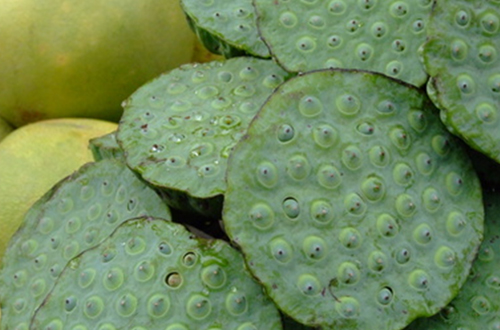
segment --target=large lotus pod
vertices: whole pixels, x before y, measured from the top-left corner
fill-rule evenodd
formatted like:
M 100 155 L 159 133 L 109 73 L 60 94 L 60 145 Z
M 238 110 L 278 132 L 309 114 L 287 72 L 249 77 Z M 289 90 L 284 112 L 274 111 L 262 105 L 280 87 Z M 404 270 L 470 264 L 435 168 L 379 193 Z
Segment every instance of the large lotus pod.
M 421 91 L 382 75 L 367 72 L 340 70 L 322 70 L 303 74 L 282 84 L 265 103 L 249 128 L 247 134 L 235 148 L 229 160 L 223 218 L 228 236 L 241 247 L 251 271 L 265 286 L 269 294 L 282 311 L 302 323 L 327 329 L 401 329 L 416 317 L 432 315 L 449 302 L 466 279 L 473 258 L 482 238 L 483 216 L 482 194 L 479 181 L 460 142 L 445 129 L 435 113 L 436 109 Z
M 108 236 L 123 221 L 132 217 L 148 215 L 170 219 L 170 212 L 159 196 L 122 163 L 115 160 L 103 160 L 96 163 L 88 163 L 73 174 L 60 182 L 44 195 L 28 212 L 21 227 L 14 236 L 7 249 L 0 272 L 0 303 L 2 307 L 2 329 L 26 329 L 32 316 L 54 284 L 67 262 L 83 251 L 95 246 Z
M 116 140 L 116 131 L 114 131 L 105 135 L 91 139 L 89 142 L 89 148 L 91 151 L 95 160 L 98 161 L 109 158 L 116 159 L 124 160 L 123 151 Z
M 185 13 L 191 27 L 205 47 L 216 54 L 221 54 L 228 58 L 245 54 L 263 58 L 270 57 L 268 48 L 261 39 L 257 30 L 255 13 L 252 4 L 252 0 L 181 0 L 181 6 Z
M 124 113 L 118 129 L 117 140 L 124 150 L 128 165 L 154 186 L 180 191 L 197 198 L 209 198 L 223 194 L 226 188 L 224 177 L 228 157 L 233 147 L 245 132 L 250 122 L 260 107 L 277 86 L 289 75 L 272 61 L 246 57 L 239 57 L 224 61 L 215 61 L 202 64 L 188 64 L 161 76 L 137 90 L 124 104 Z
M 112 235 L 96 248 L 88 250 L 72 260 L 63 271 L 56 284 L 34 316 L 30 329 L 114 329 L 183 330 L 192 329 L 201 330 L 232 329 L 239 330 L 262 329 L 277 330 L 282 329 L 279 312 L 260 286 L 246 269 L 241 254 L 227 243 L 220 240 L 208 240 L 196 238 L 181 225 L 159 219 L 138 218 L 122 223 Z
M 460 136 L 473 148 L 500 162 L 500 24 L 500 2 L 480 0 L 439 0 L 436 4 L 428 26 L 429 41 L 424 44 L 422 55 L 424 66 L 431 77 L 427 86 L 429 96 L 441 110 L 441 118 L 450 131 Z
M 471 274 L 455 299 L 439 313 L 429 319 L 418 319 L 409 326 L 407 330 L 444 330 L 453 329 L 470 330 L 483 329 L 493 330 L 500 329 L 500 194 L 489 191 L 485 193 L 485 230 L 484 240 L 481 245 L 479 254 L 473 264 Z
M 361 69 L 379 72 L 419 86 L 426 82 L 427 76 L 419 59 L 418 50 L 426 38 L 425 30 L 432 7 L 433 0 L 396 1 L 352 0 L 305 0 L 301 1 L 279 0 L 254 0 L 257 14 L 257 25 L 263 39 L 268 46 L 272 55 L 285 69 L 295 72 L 303 72 L 315 69 L 328 68 L 340 68 Z

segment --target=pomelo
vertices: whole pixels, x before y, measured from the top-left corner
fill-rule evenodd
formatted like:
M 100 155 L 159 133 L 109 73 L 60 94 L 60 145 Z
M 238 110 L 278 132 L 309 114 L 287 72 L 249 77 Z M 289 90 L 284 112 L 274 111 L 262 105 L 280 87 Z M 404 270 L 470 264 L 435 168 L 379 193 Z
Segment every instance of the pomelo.
M 94 160 L 88 145 L 89 139 L 109 133 L 117 128 L 117 124 L 103 120 L 72 118 L 64 118 L 41 121 L 21 127 L 15 130 L 0 142 L 0 264 L 8 242 L 21 223 L 25 213 L 31 206 L 38 199 L 56 183 L 73 172 L 85 163 Z
M 87 117 L 117 121 L 122 114 L 121 102 L 142 84 L 160 74 L 191 60 L 195 36 L 189 27 L 178 0 L 83 0 L 0 0 L 0 43 L 2 47 L 0 61 L 0 116 L 15 126 L 50 118 L 73 117 Z

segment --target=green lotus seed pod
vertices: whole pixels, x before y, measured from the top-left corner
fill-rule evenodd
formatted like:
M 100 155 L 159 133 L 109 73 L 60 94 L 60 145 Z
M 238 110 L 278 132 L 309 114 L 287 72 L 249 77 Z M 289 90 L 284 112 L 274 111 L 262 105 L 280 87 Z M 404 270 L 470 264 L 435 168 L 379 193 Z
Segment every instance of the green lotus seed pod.
M 181 225 L 158 218 L 142 217 L 122 221 L 113 233 L 94 248 L 86 250 L 70 261 L 61 273 L 57 281 L 35 313 L 31 322 L 31 329 L 74 329 L 79 326 L 94 330 L 97 324 L 101 324 L 103 329 L 214 329 L 248 327 L 282 330 L 279 312 L 246 269 L 241 254 L 224 241 L 195 238 Z M 92 269 L 94 281 L 85 288 L 76 284 Z M 116 251 L 115 257 L 107 262 L 99 257 L 111 250 Z M 129 249 L 131 241 L 144 243 L 144 248 L 137 251 Z M 143 267 L 148 267 L 148 277 L 128 276 L 136 273 Z M 165 253 L 165 242 L 169 242 L 170 253 Z
M 29 210 L 20 228 L 9 244 L 0 272 L 0 300 L 2 304 L 2 328 L 18 328 L 30 319 L 52 289 L 64 268 L 75 266 L 70 261 L 80 253 L 97 245 L 114 231 L 119 224 L 128 218 L 146 215 L 154 215 L 170 220 L 170 212 L 159 196 L 121 162 L 113 159 L 105 159 L 98 162 L 85 165 L 73 174 L 60 182 L 49 191 Z M 82 269 L 72 285 L 85 291 L 98 283 L 103 286 L 103 292 L 113 292 L 121 288 L 127 275 L 117 268 L 110 268 L 104 277 L 98 277 L 94 269 Z M 91 298 L 87 296 L 89 300 L 86 308 L 83 312 L 90 318 L 98 318 L 104 308 L 99 297 Z M 85 304 L 80 295 L 68 295 L 60 306 L 68 311 L 72 311 L 76 306 Z M 143 250 L 145 242 L 137 241 L 127 243 L 126 248 L 133 253 Z M 98 259 L 107 262 L 115 257 L 113 250 L 109 250 Z
M 294 72 L 304 72 L 325 68 L 337 68 L 360 69 L 374 71 L 399 79 L 417 86 L 423 85 L 428 79 L 419 58 L 418 48 L 425 42 L 427 26 L 433 2 L 429 0 L 423 1 L 348 1 L 344 0 L 320 1 L 255 0 L 254 4 L 257 15 L 257 28 L 272 56 L 287 70 Z M 349 95 L 343 95 L 336 101 L 340 112 L 353 115 L 357 112 L 356 102 L 350 104 Z
M 182 208 L 193 209 L 207 215 L 219 218 L 222 200 L 221 195 L 225 192 L 226 184 L 224 179 L 227 160 L 236 142 L 244 135 L 249 124 L 264 101 L 280 83 L 290 76 L 272 61 L 247 57 L 240 57 L 224 61 L 217 61 L 201 64 L 188 64 L 161 76 L 140 88 L 125 103 L 123 116 L 118 129 L 117 139 L 125 154 L 127 164 L 151 184 L 164 190 L 167 203 L 174 208 Z M 258 178 L 264 186 L 272 186 L 274 181 L 272 165 L 269 169 L 264 163 Z
M 264 58 L 270 56 L 266 46 L 258 34 L 254 9 L 250 0 L 231 1 L 225 0 L 205 0 L 201 1 L 189 0 L 182 0 L 181 5 L 191 27 L 205 47 L 212 52 L 217 54 L 221 54 L 228 58 L 235 56 L 240 56 L 246 54 Z
M 451 135 L 437 118 L 437 110 L 422 91 L 380 74 L 355 70 L 330 69 L 307 72 L 284 82 L 267 100 L 230 156 L 222 221 L 229 237 L 243 251 L 249 268 L 262 284 L 281 311 L 304 325 L 324 329 L 402 329 L 417 317 L 430 316 L 450 302 L 466 279 L 482 237 L 484 217 L 480 182 L 460 141 Z M 286 125 L 293 126 L 294 137 L 283 142 L 278 133 Z M 396 17 L 409 8 L 403 1 L 391 11 Z M 340 10 L 344 1 L 331 1 L 332 9 Z M 305 6 L 319 1 L 301 1 Z
M 430 97 L 441 110 L 441 118 L 449 130 L 463 139 L 468 145 L 500 163 L 500 128 L 498 98 L 500 90 L 500 32 L 498 28 L 500 17 L 500 4 L 496 1 L 436 1 L 427 29 L 428 41 L 423 45 L 422 58 L 425 69 L 431 76 L 426 88 Z
M 436 315 L 429 318 L 420 318 L 411 323 L 406 330 L 414 330 L 433 329 L 437 330 L 454 329 L 497 329 L 500 325 L 500 316 L 498 312 L 500 308 L 500 270 L 499 266 L 500 256 L 500 247 L 499 243 L 500 231 L 498 224 L 500 205 L 500 195 L 496 190 L 484 189 L 485 220 L 484 239 L 479 248 L 477 257 L 474 261 L 469 277 L 454 299 Z M 451 269 L 460 259 L 461 255 L 448 247 L 442 247 L 435 253 L 435 264 L 444 269 Z

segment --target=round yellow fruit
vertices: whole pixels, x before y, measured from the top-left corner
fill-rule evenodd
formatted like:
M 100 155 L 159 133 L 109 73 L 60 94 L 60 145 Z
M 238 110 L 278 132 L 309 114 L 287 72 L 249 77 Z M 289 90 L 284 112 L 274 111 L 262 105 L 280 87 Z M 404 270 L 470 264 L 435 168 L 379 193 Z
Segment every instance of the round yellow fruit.
M 0 0 L 0 116 L 15 126 L 49 118 L 76 117 L 98 118 L 117 122 L 122 114 L 121 102 L 143 84 L 156 76 L 191 60 L 195 36 L 189 27 L 178 0 Z
M 111 122 L 93 119 L 79 119 L 66 118 L 42 121 L 24 126 L 15 130 L 0 142 L 0 261 L 3 256 L 9 240 L 18 228 L 26 212 L 31 206 L 36 201 L 56 183 L 76 170 L 82 165 L 94 159 L 88 147 L 89 139 L 109 133 L 117 129 L 117 124 Z

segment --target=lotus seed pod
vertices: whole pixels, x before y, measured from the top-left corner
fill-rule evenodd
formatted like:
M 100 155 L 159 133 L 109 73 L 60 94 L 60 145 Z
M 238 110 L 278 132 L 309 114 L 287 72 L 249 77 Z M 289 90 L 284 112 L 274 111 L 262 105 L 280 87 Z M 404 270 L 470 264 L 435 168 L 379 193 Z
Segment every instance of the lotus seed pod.
M 184 194 L 194 199 L 187 200 L 195 209 L 203 208 L 203 200 L 207 201 L 209 209 L 216 209 L 219 213 L 214 212 L 220 218 L 220 195 L 225 192 L 226 186 L 224 178 L 227 159 L 234 145 L 245 134 L 246 129 L 263 102 L 288 75 L 272 61 L 245 57 L 241 57 L 223 61 L 216 61 L 202 64 L 186 65 L 159 77 L 136 91 L 125 104 L 125 109 L 117 134 L 118 141 L 125 152 L 127 164 L 153 185 L 166 190 L 178 204 L 182 204 L 182 198 L 177 195 Z
M 277 0 L 279 1 L 255 0 L 254 3 L 257 15 L 257 27 L 272 56 L 287 70 L 294 72 L 305 72 L 316 69 L 329 68 L 338 68 L 361 69 L 375 71 L 407 82 L 417 86 L 423 85 L 427 80 L 427 76 L 419 59 L 418 49 L 426 39 L 426 29 L 433 2 L 432 0 L 414 1 L 373 1 L 369 0 L 351 1 L 341 0 L 299 1 Z
M 79 325 L 93 330 L 99 325 L 106 325 L 106 329 L 146 329 L 141 326 L 147 325 L 147 329 L 235 329 L 244 325 L 251 329 L 265 329 L 282 330 L 279 311 L 246 269 L 241 254 L 224 241 L 196 238 L 181 225 L 158 218 L 142 217 L 122 221 L 113 233 L 93 249 L 89 249 L 72 259 L 62 271 L 57 282 L 36 312 L 30 325 L 31 329 L 73 329 Z M 110 250 L 115 251 L 111 259 L 103 258 Z
M 456 329 L 483 329 L 494 330 L 500 327 L 500 242 L 499 214 L 500 210 L 500 194 L 493 190 L 485 189 L 484 194 L 485 216 L 484 240 L 481 244 L 478 255 L 474 261 L 469 277 L 455 298 L 437 314 L 429 318 L 420 318 L 408 325 L 407 330 L 416 330 L 431 329 L 435 330 Z M 445 267 L 457 257 L 446 249 L 442 249 L 435 257 L 437 263 Z
M 9 244 L 0 272 L 0 298 L 2 309 L 2 329 L 25 328 L 36 310 L 43 302 L 69 261 L 80 253 L 97 245 L 114 231 L 120 222 L 133 217 L 149 215 L 170 219 L 170 211 L 158 195 L 121 162 L 110 159 L 84 165 L 72 175 L 61 181 L 43 196 L 28 212 L 20 228 Z M 82 287 L 90 286 L 95 276 L 91 270 L 82 274 L 78 281 Z M 119 285 L 119 279 L 125 275 L 115 271 L 106 286 L 111 289 Z M 96 301 L 86 312 L 97 317 L 100 303 Z M 144 248 L 143 242 L 137 241 L 136 245 L 130 248 L 131 254 L 140 251 Z M 110 250 L 101 256 L 101 260 L 111 260 L 114 256 L 114 251 Z M 74 306 L 71 298 L 64 307 L 71 310 Z
M 94 138 L 89 141 L 89 147 L 96 162 L 97 161 L 110 158 L 113 159 L 118 159 L 124 161 L 124 156 L 123 151 L 116 140 L 116 130 L 100 137 Z
M 216 54 L 221 54 L 228 58 L 244 55 L 249 55 L 263 58 L 270 57 L 267 47 L 258 34 L 254 9 L 251 0 L 242 0 L 238 1 L 226 0 L 205 0 L 201 1 L 191 0 L 181 0 L 181 6 L 185 13 L 191 27 L 199 39 L 207 49 Z
M 484 218 L 480 183 L 461 142 L 447 131 L 437 117 L 437 110 L 420 90 L 380 74 L 354 70 L 334 69 L 308 72 L 284 82 L 267 100 L 249 127 L 246 137 L 237 144 L 229 160 L 223 214 L 224 225 L 230 239 L 241 247 L 250 270 L 262 282 L 270 296 L 283 313 L 308 326 L 324 329 L 401 329 L 418 317 L 431 315 L 450 302 L 466 279 L 482 238 Z M 279 134 L 286 125 L 293 127 L 294 137 L 283 144 Z M 301 164 L 303 171 L 291 171 L 292 164 Z
M 468 145 L 500 163 L 500 126 L 499 115 L 500 107 L 498 102 L 500 90 L 500 4 L 496 1 L 451 1 L 437 1 L 429 22 L 427 32 L 429 39 L 423 46 L 422 59 L 425 69 L 431 76 L 426 88 L 430 97 L 441 110 L 441 118 L 449 130 L 463 139 Z

